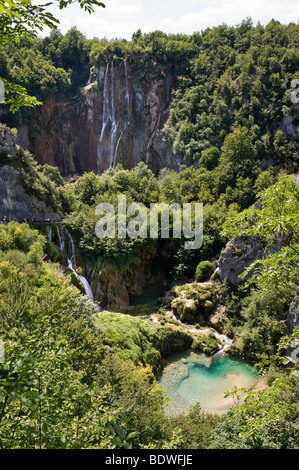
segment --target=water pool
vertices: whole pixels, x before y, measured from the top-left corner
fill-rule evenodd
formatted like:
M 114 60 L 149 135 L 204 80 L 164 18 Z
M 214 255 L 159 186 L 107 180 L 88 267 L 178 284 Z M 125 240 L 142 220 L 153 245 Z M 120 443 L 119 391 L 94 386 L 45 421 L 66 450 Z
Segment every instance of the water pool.
M 210 413 L 221 414 L 226 412 L 234 404 L 232 397 L 224 398 L 225 392 L 232 390 L 234 386 L 248 390 L 259 380 L 259 376 L 255 368 L 246 362 L 241 360 L 223 355 L 212 358 L 193 351 L 182 352 L 169 356 L 167 363 L 158 382 L 167 390 L 167 394 L 170 400 L 170 405 L 166 407 L 165 411 L 167 415 L 173 416 L 188 412 L 191 406 L 199 402 L 201 406 L 201 410 Z

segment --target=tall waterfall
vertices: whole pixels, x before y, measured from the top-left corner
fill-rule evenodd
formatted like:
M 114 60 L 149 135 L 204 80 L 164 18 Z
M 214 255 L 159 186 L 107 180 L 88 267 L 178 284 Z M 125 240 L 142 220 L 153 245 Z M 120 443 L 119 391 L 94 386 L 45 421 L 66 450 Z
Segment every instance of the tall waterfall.
M 163 114 L 169 105 L 171 97 L 171 83 L 170 68 L 169 66 L 168 71 L 168 72 L 166 76 L 166 101 L 161 105 L 156 117 L 156 121 L 152 132 L 149 139 L 147 146 L 145 160 L 146 165 L 148 165 L 150 156 L 150 150 L 154 139 L 160 127 L 160 125 Z
M 154 138 L 160 125 L 161 117 L 162 117 L 163 109 L 161 110 L 159 110 L 154 128 L 154 129 L 151 135 L 147 146 L 145 163 L 148 165 L 150 156 L 150 148 L 152 144 Z
M 57 223 L 57 233 L 59 241 L 59 247 L 61 252 L 63 253 L 65 252 L 67 257 L 68 267 L 76 276 L 82 284 L 86 294 L 88 298 L 92 301 L 94 301 L 94 298 L 92 290 L 87 280 L 84 276 L 78 274 L 73 266 L 76 266 L 75 247 L 73 239 L 71 235 L 65 226 L 59 226 Z M 65 239 L 65 235 L 68 240 L 68 247 L 66 251 Z
M 129 94 L 128 77 L 127 64 L 125 60 L 122 62 L 124 63 L 125 73 L 125 96 L 124 101 L 125 111 L 124 122 L 124 126 L 119 136 L 116 146 L 113 159 L 112 166 L 113 167 L 115 167 L 117 154 L 120 141 L 125 131 L 126 131 L 130 124 L 130 98 Z
M 125 77 L 125 90 L 121 97 L 116 96 L 115 77 L 115 72 L 116 68 L 113 61 L 108 62 L 106 66 L 105 72 L 103 96 L 103 108 L 102 127 L 100 135 L 98 150 L 98 174 L 101 174 L 102 162 L 104 159 L 107 167 L 108 168 L 115 168 L 119 144 L 124 133 L 130 124 L 130 103 L 127 65 L 124 59 L 122 63 L 124 67 Z M 123 113 L 122 120 L 119 115 L 121 110 L 125 109 Z M 121 66 L 119 63 L 119 70 Z

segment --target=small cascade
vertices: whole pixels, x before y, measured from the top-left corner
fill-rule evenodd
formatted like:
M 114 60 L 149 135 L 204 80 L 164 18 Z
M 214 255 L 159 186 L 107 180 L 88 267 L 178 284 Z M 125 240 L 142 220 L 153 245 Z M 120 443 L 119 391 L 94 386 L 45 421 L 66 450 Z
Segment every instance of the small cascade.
M 223 334 L 218 333 L 217 331 L 212 328 L 208 329 L 211 331 L 219 342 L 221 346 L 219 350 L 215 353 L 213 357 L 215 358 L 221 355 L 225 352 L 232 346 L 233 340 L 231 339 L 227 336 Z
M 118 105 L 115 93 L 116 89 L 115 84 L 115 68 L 113 60 L 107 63 L 105 72 L 103 98 L 103 108 L 102 127 L 100 135 L 98 150 L 98 174 L 101 174 L 102 160 L 105 159 L 109 168 L 114 168 L 116 164 L 118 150 L 121 139 L 124 133 L 130 125 L 130 103 L 127 65 L 125 60 L 123 60 L 125 75 L 125 91 L 123 101 L 119 104 L 125 108 L 124 117 L 121 121 L 117 115 Z M 107 148 L 106 153 L 104 143 L 106 144 Z
M 68 267 L 76 276 L 79 279 L 83 286 L 86 294 L 89 299 L 94 302 L 94 298 L 92 290 L 86 278 L 83 276 L 77 273 L 74 267 L 76 264 L 75 251 L 75 247 L 73 239 L 71 235 L 67 229 L 63 226 L 56 224 L 59 243 L 59 247 L 61 252 L 66 253 L 67 257 Z M 65 239 L 64 235 L 66 235 L 68 240 L 68 248 L 66 252 Z
M 233 342 L 234 341 L 227 336 L 223 334 L 218 333 L 214 328 L 208 328 L 208 329 L 204 331 L 208 331 L 212 333 L 218 341 L 219 350 L 213 355 L 213 358 L 215 358 L 220 355 L 221 355 L 225 352 L 232 346 Z M 173 317 L 183 325 L 190 327 L 189 331 L 190 333 L 194 333 L 197 329 L 193 325 L 187 322 L 183 322 L 178 315 L 173 315 Z M 172 314 L 172 311 L 167 312 Z
M 46 233 L 47 237 L 51 243 L 52 241 L 52 225 L 47 225 L 46 228 Z

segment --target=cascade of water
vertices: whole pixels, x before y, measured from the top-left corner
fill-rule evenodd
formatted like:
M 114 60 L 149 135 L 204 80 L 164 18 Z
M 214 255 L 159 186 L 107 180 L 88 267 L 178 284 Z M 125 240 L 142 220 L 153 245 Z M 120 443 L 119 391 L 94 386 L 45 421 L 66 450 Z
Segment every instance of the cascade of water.
M 103 151 L 103 140 L 105 131 L 108 123 L 111 118 L 109 110 L 109 61 L 106 66 L 104 81 L 103 104 L 102 127 L 99 141 L 98 154 L 98 173 L 100 173 L 100 165 L 102 157 Z
M 219 340 L 220 344 L 221 344 L 221 348 L 214 354 L 214 358 L 222 354 L 226 351 L 232 346 L 233 340 L 231 339 L 227 336 L 223 334 L 218 333 L 217 331 L 212 328 L 208 329 L 213 333 L 217 340 Z
M 151 135 L 147 146 L 146 155 L 146 162 L 145 160 L 146 165 L 148 165 L 150 154 L 150 148 L 152 144 L 152 142 L 156 134 L 159 127 L 163 111 L 164 110 L 159 110 L 155 126 L 153 131 Z
M 101 165 L 104 154 L 104 138 L 106 134 L 108 138 L 108 151 L 106 155 L 108 154 L 107 161 L 108 167 L 114 168 L 116 164 L 117 153 L 122 136 L 130 124 L 130 104 L 127 65 L 125 59 L 123 61 L 125 72 L 125 98 L 124 96 L 125 114 L 123 127 L 119 133 L 121 124 L 117 117 L 117 104 L 115 96 L 115 69 L 113 61 L 107 63 L 105 71 L 103 99 L 103 108 L 102 127 L 100 135 L 98 150 L 98 175 L 101 171 Z M 107 133 L 107 127 L 111 127 Z
M 218 344 L 219 348 L 219 349 L 213 356 L 214 358 L 222 354 L 226 351 L 232 346 L 233 342 L 234 341 L 227 336 L 223 334 L 218 333 L 214 328 L 208 328 L 206 331 L 213 333 L 213 334 L 219 342 Z M 185 325 L 191 327 L 189 330 L 191 333 L 196 331 L 196 328 L 191 324 L 187 322 L 183 322 L 178 315 L 173 315 L 177 321 L 178 321 L 183 325 Z M 172 313 L 172 311 L 169 312 Z
M 116 120 L 116 111 L 115 100 L 114 79 L 114 64 L 112 60 L 111 67 L 111 127 L 110 140 L 109 163 L 109 167 L 113 167 L 115 148 L 115 141 L 117 134 L 119 124 Z
M 129 92 L 128 77 L 127 64 L 125 60 L 122 62 L 124 63 L 125 75 L 125 84 L 126 82 L 125 89 L 125 98 L 124 100 L 126 112 L 124 123 L 124 126 L 119 136 L 116 146 L 113 159 L 112 166 L 115 167 L 116 163 L 116 159 L 118 151 L 119 144 L 124 133 L 128 128 L 130 125 L 130 99 Z
M 47 224 L 46 229 L 47 238 L 52 242 L 52 225 L 48 225 Z
M 162 104 L 159 110 L 157 115 L 157 119 L 155 124 L 154 129 L 151 135 L 147 146 L 146 155 L 145 162 L 147 166 L 149 161 L 150 155 L 150 150 L 154 137 L 155 137 L 160 126 L 161 118 L 169 103 L 171 98 L 171 83 L 170 68 L 169 66 L 168 71 L 168 72 L 166 76 L 166 100 L 164 104 Z
M 57 224 L 56 226 L 57 230 L 57 233 L 59 241 L 59 247 L 61 252 L 63 253 L 65 250 L 65 245 L 63 237 L 61 233 L 61 230 L 60 225 Z
M 75 247 L 73 239 L 71 235 L 68 230 L 64 226 L 60 226 L 56 224 L 59 243 L 59 247 L 61 252 L 65 252 L 65 244 L 64 237 L 62 232 L 64 232 L 68 239 L 68 249 L 66 254 L 67 256 L 68 268 L 73 272 L 83 285 L 85 292 L 87 296 L 90 300 L 94 301 L 94 298 L 92 290 L 86 278 L 75 271 L 74 265 L 76 265 L 75 252 Z

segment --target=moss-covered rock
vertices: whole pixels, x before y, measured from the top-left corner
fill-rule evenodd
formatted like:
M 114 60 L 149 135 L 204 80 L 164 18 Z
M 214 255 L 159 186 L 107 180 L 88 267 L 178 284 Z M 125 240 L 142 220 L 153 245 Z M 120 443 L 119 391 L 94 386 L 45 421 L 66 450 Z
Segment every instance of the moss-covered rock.
M 191 347 L 192 341 L 192 336 L 181 329 L 176 329 L 169 326 L 164 327 L 154 323 L 148 318 L 134 317 L 120 313 L 105 312 L 101 312 L 95 320 L 95 325 L 101 329 L 104 343 L 112 347 L 117 354 L 124 360 L 132 361 L 135 365 L 150 366 L 156 374 L 160 369 L 162 357 L 163 356 L 180 349 L 187 349 Z
M 196 273 L 195 278 L 197 282 L 203 282 L 208 280 L 212 274 L 213 272 L 213 264 L 209 261 L 203 261 L 197 266 L 196 271 Z
M 217 340 L 214 335 L 211 332 L 209 335 L 205 335 L 200 337 L 196 340 L 193 341 L 192 345 L 192 349 L 196 349 L 201 351 L 205 353 L 206 354 L 211 355 L 215 353 L 218 349 L 219 348 Z
M 200 283 L 195 282 L 176 287 L 173 290 L 174 299 L 172 300 L 171 307 L 174 313 L 178 315 L 182 320 L 191 323 L 205 323 L 216 308 L 219 297 L 219 289 L 215 284 L 209 283 Z

